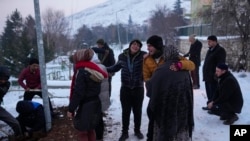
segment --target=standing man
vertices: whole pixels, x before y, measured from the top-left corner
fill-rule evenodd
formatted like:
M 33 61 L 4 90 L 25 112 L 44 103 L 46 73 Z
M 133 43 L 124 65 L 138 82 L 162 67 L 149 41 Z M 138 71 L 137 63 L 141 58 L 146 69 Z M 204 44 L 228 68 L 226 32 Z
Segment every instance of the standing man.
M 203 69 L 203 80 L 205 83 L 206 92 L 207 96 L 207 104 L 211 101 L 216 91 L 217 87 L 217 82 L 215 78 L 215 74 L 216 66 L 221 63 L 225 63 L 226 57 L 226 52 L 224 48 L 219 45 L 217 41 L 217 37 L 214 35 L 210 35 L 207 39 L 209 48 L 206 55 L 204 62 Z M 206 106 L 207 107 L 202 107 L 203 110 L 208 110 L 210 109 Z
M 195 64 L 195 68 L 192 72 L 191 70 L 191 75 L 193 87 L 193 89 L 199 89 L 200 87 L 199 74 L 199 70 L 201 59 L 201 55 L 202 43 L 197 39 L 195 39 L 196 34 L 195 36 L 194 34 L 189 36 L 189 42 L 191 43 L 190 48 L 188 53 L 183 56 L 185 57 L 189 57 L 189 60 L 193 61 L 193 63 Z
M 114 52 L 113 51 L 103 39 L 98 39 L 96 43 L 97 43 L 98 48 L 94 47 L 95 48 L 92 48 L 95 52 L 96 53 L 98 54 L 98 57 L 101 62 L 105 67 L 109 67 L 115 64 Z M 112 76 L 110 75 L 108 79 L 109 81 L 109 96 L 111 96 L 111 86 Z
M 243 98 L 241 90 L 239 84 L 237 80 L 229 70 L 228 72 L 228 66 L 225 64 L 218 64 L 216 68 L 216 75 L 218 79 L 218 88 L 214 97 L 212 101 L 208 104 L 208 108 L 212 110 L 209 111 L 210 114 L 216 114 L 220 116 L 220 120 L 226 120 L 222 123 L 226 125 L 230 125 L 232 124 L 236 121 L 238 120 L 238 115 L 237 117 L 236 113 L 241 113 L 241 110 L 243 106 Z
M 122 85 L 120 89 L 120 98 L 122 109 L 122 134 L 120 138 L 119 137 L 119 141 L 125 141 L 128 137 L 129 139 L 129 128 L 130 118 L 131 112 L 133 112 L 134 118 L 134 132 L 135 136 L 139 139 L 143 139 L 145 137 L 144 136 L 141 132 L 141 124 L 142 110 L 144 95 L 144 86 L 142 69 L 143 65 L 143 58 L 146 53 L 147 52 L 141 51 L 142 44 L 140 40 L 135 39 L 131 41 L 128 48 L 126 49 L 119 55 L 118 60 L 116 64 L 112 66 L 107 68 L 108 72 L 116 72 L 120 70 L 121 70 L 121 79 Z
M 29 64 L 30 65 L 26 68 L 24 68 L 19 76 L 18 81 L 19 85 L 25 90 L 24 97 L 23 101 L 24 100 L 32 100 L 35 95 L 37 95 L 42 98 L 41 85 L 40 73 L 39 66 L 39 61 L 35 58 L 31 58 Z M 53 112 L 53 108 L 50 99 L 49 100 L 50 111 L 52 115 L 52 117 L 55 116 Z M 24 82 L 25 80 L 25 84 Z

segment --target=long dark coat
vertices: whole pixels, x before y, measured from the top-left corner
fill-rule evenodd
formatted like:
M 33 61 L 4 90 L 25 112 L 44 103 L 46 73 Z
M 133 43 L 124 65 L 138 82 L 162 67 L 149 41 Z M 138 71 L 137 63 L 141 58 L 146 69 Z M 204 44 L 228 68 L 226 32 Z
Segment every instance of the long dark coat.
M 241 90 L 238 82 L 235 77 L 230 73 L 232 72 L 227 71 L 226 73 L 219 77 L 218 88 L 216 92 L 216 94 L 213 99 L 214 99 L 214 103 L 215 105 L 219 105 L 227 108 L 227 110 L 233 111 L 236 113 L 241 113 L 241 111 L 243 104 L 243 99 Z
M 226 53 L 224 48 L 222 48 L 218 43 L 214 48 L 210 48 L 207 52 L 204 63 L 203 68 L 203 81 L 211 82 L 215 81 L 215 70 L 217 65 L 221 63 L 225 63 L 226 59 Z
M 157 69 L 150 80 L 147 82 L 148 90 L 152 95 L 150 101 L 150 106 L 155 116 L 156 123 L 159 129 L 158 136 L 159 141 L 167 141 L 177 137 L 180 132 L 185 132 L 189 133 L 189 137 L 193 136 L 192 135 L 192 130 L 194 125 L 193 110 L 193 92 L 191 83 L 191 79 L 188 71 L 173 71 L 169 69 L 170 65 L 175 62 L 169 60 L 164 64 Z

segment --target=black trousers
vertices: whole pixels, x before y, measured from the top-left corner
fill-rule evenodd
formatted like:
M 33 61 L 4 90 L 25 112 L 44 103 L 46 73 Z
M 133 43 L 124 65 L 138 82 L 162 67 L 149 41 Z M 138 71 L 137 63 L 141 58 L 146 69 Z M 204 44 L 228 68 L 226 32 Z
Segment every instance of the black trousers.
M 148 120 L 149 118 L 148 128 L 147 137 L 147 141 L 153 141 L 154 129 L 154 122 L 153 113 L 149 105 L 151 104 L 148 104 L 147 110 Z
M 41 99 L 42 97 L 42 92 L 40 91 L 26 91 L 24 94 L 24 100 L 30 100 L 31 101 L 35 95 L 38 95 Z M 48 101 L 49 101 L 50 112 L 53 114 L 53 108 L 49 97 Z
M 139 87 L 131 89 L 127 87 L 121 87 L 120 92 L 120 98 L 122 109 L 122 133 L 128 133 L 130 118 L 131 111 L 133 112 L 134 116 L 134 130 L 135 132 L 140 131 L 141 122 L 142 112 L 142 108 L 144 96 L 144 89 L 143 87 Z

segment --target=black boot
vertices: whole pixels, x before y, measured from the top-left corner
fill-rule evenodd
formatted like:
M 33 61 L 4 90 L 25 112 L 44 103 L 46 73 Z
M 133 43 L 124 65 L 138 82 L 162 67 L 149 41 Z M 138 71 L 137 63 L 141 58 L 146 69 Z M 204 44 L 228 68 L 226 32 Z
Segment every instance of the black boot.
M 120 136 L 119 141 L 124 141 L 129 137 L 128 134 L 129 133 L 122 133 L 121 138 Z
M 140 132 L 142 131 L 135 131 L 135 136 L 139 139 L 143 139 L 144 137 L 144 135 Z

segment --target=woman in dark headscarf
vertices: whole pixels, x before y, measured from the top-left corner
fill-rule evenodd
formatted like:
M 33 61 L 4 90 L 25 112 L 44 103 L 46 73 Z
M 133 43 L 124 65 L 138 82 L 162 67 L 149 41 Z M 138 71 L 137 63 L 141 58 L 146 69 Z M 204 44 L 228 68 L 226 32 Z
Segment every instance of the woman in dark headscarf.
M 193 114 L 193 93 L 191 81 L 190 76 L 188 71 L 173 71 L 169 68 L 172 64 L 178 62 L 179 53 L 177 48 L 173 46 L 169 46 L 165 48 L 164 55 L 165 63 L 156 70 L 152 77 L 149 81 L 148 86 L 148 91 L 151 93 L 155 93 L 151 96 L 150 103 L 150 107 L 153 112 L 155 116 L 155 123 L 156 129 L 154 134 L 155 138 L 154 139 L 158 141 L 187 141 L 191 140 L 192 134 L 192 130 L 194 125 Z

